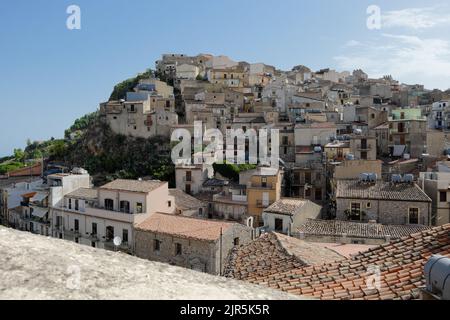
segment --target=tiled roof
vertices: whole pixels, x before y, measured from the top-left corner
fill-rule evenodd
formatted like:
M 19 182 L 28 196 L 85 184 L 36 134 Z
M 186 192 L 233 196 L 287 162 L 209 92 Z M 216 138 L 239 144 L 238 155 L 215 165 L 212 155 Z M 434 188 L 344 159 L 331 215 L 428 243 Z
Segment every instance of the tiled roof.
M 154 232 L 183 238 L 210 241 L 214 241 L 219 239 L 221 230 L 224 232 L 235 224 L 218 221 L 205 220 L 160 213 L 154 213 L 147 219 L 138 225 L 136 226 L 137 230 Z
M 176 207 L 182 210 L 188 210 L 195 209 L 197 210 L 205 205 L 206 204 L 202 201 L 197 199 L 189 195 L 183 191 L 179 189 L 169 189 L 169 195 L 173 196 L 175 199 L 175 203 Z
M 430 228 L 429 227 L 418 225 L 384 225 L 373 223 L 363 223 L 334 220 L 323 220 L 309 219 L 297 229 L 298 232 L 302 232 L 306 235 L 335 236 L 341 236 L 345 234 L 350 237 L 357 237 L 377 239 L 384 239 L 389 236 L 393 239 L 398 239 Z
M 278 214 L 290 215 L 294 215 L 300 211 L 301 211 L 301 208 L 305 205 L 307 201 L 298 199 L 291 199 L 285 198 L 277 201 L 264 210 L 264 212 L 268 212 Z
M 264 278 L 277 273 L 293 270 L 303 267 L 310 264 L 329 262 L 343 259 L 343 257 L 335 252 L 322 246 L 317 246 L 313 243 L 308 243 L 304 241 L 274 233 L 266 233 L 256 240 L 244 246 L 233 249 L 228 259 L 225 272 L 226 276 L 235 278 L 241 280 L 249 281 L 256 278 Z
M 359 199 L 384 200 L 402 201 L 431 202 L 431 199 L 415 184 L 409 184 L 405 183 L 399 184 L 393 184 L 386 182 L 379 181 L 375 184 L 363 183 L 357 180 L 338 180 L 337 185 L 336 198 Z
M 89 199 L 93 200 L 98 198 L 98 194 L 97 189 L 89 188 L 80 188 L 66 195 L 66 197 L 71 198 Z
M 151 181 L 137 180 L 132 180 L 118 179 L 102 186 L 101 185 L 101 189 L 119 190 L 135 192 L 147 193 L 152 191 L 156 189 L 165 183 L 160 181 L 155 180 Z
M 326 300 L 334 299 L 345 300 L 351 299 L 382 300 L 400 299 L 407 300 L 419 298 L 419 288 L 425 285 L 423 270 L 425 264 L 432 255 L 437 254 L 450 257 L 450 224 L 447 224 L 399 239 L 359 254 L 349 259 L 327 264 L 297 268 L 288 271 L 280 270 L 280 272 L 267 275 L 256 273 L 246 275 L 246 280 L 255 284 L 264 285 L 298 295 L 311 296 Z M 367 287 L 366 281 L 372 274 L 369 268 L 380 267 L 380 289 L 371 289 Z

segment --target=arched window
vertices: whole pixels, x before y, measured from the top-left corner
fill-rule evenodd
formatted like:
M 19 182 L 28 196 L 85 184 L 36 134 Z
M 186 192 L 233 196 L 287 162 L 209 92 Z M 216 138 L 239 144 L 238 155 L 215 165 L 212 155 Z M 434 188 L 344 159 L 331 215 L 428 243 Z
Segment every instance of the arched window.
M 128 201 L 120 201 L 120 212 L 126 213 L 130 213 L 130 202 Z
M 107 210 L 112 210 L 110 211 L 114 210 L 114 201 L 111 199 L 105 199 L 104 202 L 106 211 Z

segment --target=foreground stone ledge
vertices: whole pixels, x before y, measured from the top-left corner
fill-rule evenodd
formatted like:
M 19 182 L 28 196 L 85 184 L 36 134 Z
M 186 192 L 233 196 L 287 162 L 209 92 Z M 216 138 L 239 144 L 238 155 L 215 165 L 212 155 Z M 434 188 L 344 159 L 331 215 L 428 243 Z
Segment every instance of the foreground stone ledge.
M 175 299 L 198 300 L 208 299 L 213 300 L 272 300 L 299 299 L 296 296 L 230 279 L 208 275 L 190 270 L 145 260 L 123 254 L 93 248 L 58 239 L 50 238 L 0 227 L 0 299 L 68 299 L 110 299 L 119 300 L 126 299 L 153 300 Z

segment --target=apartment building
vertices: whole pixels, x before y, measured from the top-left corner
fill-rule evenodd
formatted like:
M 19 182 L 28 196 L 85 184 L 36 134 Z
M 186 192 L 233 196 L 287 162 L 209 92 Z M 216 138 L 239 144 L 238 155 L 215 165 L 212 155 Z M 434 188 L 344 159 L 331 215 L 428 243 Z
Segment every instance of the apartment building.
M 388 118 L 389 126 L 389 146 L 391 154 L 395 157 L 403 156 L 404 154 L 408 154 L 413 158 L 419 158 L 426 151 L 427 119 L 422 113 L 421 109 L 417 108 L 410 108 L 408 109 L 397 109 L 392 111 L 392 115 Z
M 262 218 L 262 214 L 265 208 L 267 208 L 272 204 L 280 199 L 281 197 L 282 172 L 278 169 L 261 167 L 246 173 L 249 177 L 247 184 L 248 215 L 254 219 L 254 226 L 263 226 L 264 222 Z
M 431 198 L 432 202 L 432 224 L 439 226 L 450 223 L 450 172 L 421 172 L 419 177 L 418 184 L 425 193 Z
M 168 183 L 159 181 L 126 180 L 117 179 L 96 189 L 86 188 L 78 188 L 72 192 L 65 195 L 61 202 L 52 206 L 51 210 L 53 236 L 85 245 L 111 250 L 120 250 L 130 253 L 134 253 L 134 226 L 142 222 L 155 212 L 175 213 L 175 199 L 169 195 Z
M 350 154 L 352 154 L 356 160 L 368 160 L 372 161 L 377 159 L 377 141 L 375 136 L 352 135 L 350 139 Z

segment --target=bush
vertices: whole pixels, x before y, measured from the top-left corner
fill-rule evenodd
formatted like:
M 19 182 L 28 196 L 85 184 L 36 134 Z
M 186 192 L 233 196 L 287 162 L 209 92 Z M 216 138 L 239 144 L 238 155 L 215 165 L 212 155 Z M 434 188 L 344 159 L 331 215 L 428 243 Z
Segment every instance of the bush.
M 219 164 L 215 163 L 213 165 L 214 171 L 219 173 L 220 174 L 224 177 L 236 182 L 240 181 L 239 180 L 239 173 L 244 171 L 251 170 L 257 168 L 257 166 L 256 165 L 248 164 L 242 164 L 238 165 L 234 164 L 227 164 L 225 161 L 223 164 Z

